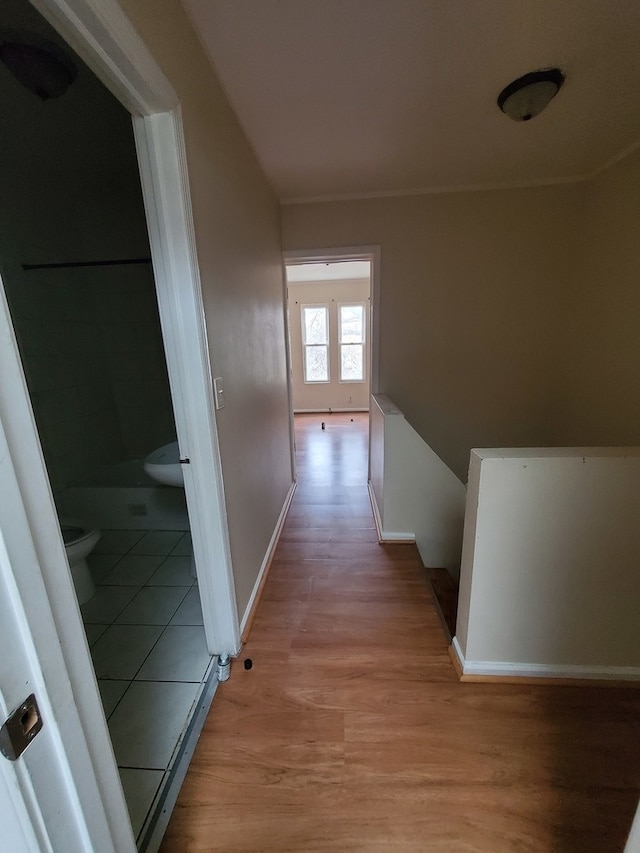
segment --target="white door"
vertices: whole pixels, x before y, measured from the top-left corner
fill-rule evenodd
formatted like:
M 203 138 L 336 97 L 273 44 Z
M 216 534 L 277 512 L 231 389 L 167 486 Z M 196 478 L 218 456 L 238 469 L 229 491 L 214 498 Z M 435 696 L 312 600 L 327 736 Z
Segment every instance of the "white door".
M 0 850 L 4 853 L 38 850 L 70 853 L 96 851 L 135 851 L 135 844 L 121 788 L 61 536 L 6 303 L 0 283 L 0 724 L 33 693 L 44 725 L 15 762 L 0 754 Z M 27 714 L 23 724 L 29 729 L 33 715 Z M 62 651 L 65 643 L 72 653 Z
M 47 599 L 43 584 L 38 582 L 37 560 L 4 432 L 0 423 L 0 650 L 0 724 L 32 694 L 36 697 L 38 713 L 32 708 L 24 712 L 15 728 L 26 735 L 37 728 L 38 717 L 42 722 L 42 728 L 32 739 L 21 756 L 12 761 L 4 755 L 0 756 L 2 791 L 0 798 L 1 849 L 9 853 L 24 851 L 81 851 L 91 849 L 89 835 L 70 770 L 57 720 L 65 711 L 63 701 L 57 701 L 48 683 L 48 660 L 42 658 L 36 646 L 44 643 L 55 655 L 58 639 L 47 613 Z M 34 603 L 40 599 L 41 618 L 38 623 L 38 637 L 34 637 L 19 586 L 19 579 L 28 580 L 28 593 Z
M 43 726 L 20 757 L 11 762 L 4 754 L 0 759 L 4 796 L 0 796 L 0 822 L 6 851 L 63 849 L 55 844 L 67 838 L 69 850 L 82 850 L 72 802 L 64 782 L 65 771 L 64 758 L 58 755 L 56 748 L 59 738 L 48 694 L 14 576 L 20 567 L 14 569 L 9 554 L 9 548 L 20 562 L 34 562 L 33 550 L 24 534 L 20 497 L 15 490 L 15 481 L 3 432 L 0 436 L 0 500 L 2 509 L 0 521 L 0 646 L 3 652 L 0 658 L 0 723 L 4 721 L 31 693 L 35 693 Z M 26 732 L 36 721 L 32 711 L 18 727 Z

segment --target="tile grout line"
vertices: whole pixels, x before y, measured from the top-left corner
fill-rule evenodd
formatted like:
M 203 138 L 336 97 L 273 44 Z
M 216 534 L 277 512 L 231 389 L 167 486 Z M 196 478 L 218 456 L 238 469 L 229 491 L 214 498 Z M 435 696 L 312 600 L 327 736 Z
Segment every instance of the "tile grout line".
M 190 627 L 203 629 L 202 624 L 171 625 L 170 623 L 186 600 L 193 588 L 198 588 L 196 578 L 187 586 L 180 584 L 153 584 L 149 582 L 170 556 L 185 557 L 190 555 L 173 553 L 183 540 L 187 532 L 181 536 L 167 555 L 132 553 L 150 531 L 146 531 L 124 554 L 116 555 L 118 559 L 110 568 L 105 577 L 115 570 L 125 557 L 152 556 L 161 556 L 162 560 L 143 584 L 122 584 L 96 583 L 96 588 L 137 588 L 132 597 L 118 610 L 109 623 L 84 623 L 101 625 L 104 629 L 94 644 L 113 627 L 154 627 L 162 629 L 131 678 L 102 678 L 97 680 L 106 682 L 113 681 L 127 681 L 126 687 L 106 718 L 108 724 L 134 683 L 143 684 L 171 684 L 200 685 L 196 689 L 196 696 L 189 710 L 185 725 L 173 749 L 167 766 L 163 768 L 125 765 L 118 765 L 119 770 L 137 770 L 163 773 L 142 825 L 148 821 L 150 812 L 158 792 L 164 785 L 178 751 L 190 724 L 193 708 L 197 706 L 202 686 L 210 676 L 213 656 L 209 657 L 203 673 L 198 681 L 185 681 L 174 679 L 139 679 L 138 676 L 164 636 L 169 627 Z M 117 621 L 146 588 L 157 589 L 182 589 L 184 593 L 169 614 L 165 621 L 157 625 L 137 622 L 123 623 Z

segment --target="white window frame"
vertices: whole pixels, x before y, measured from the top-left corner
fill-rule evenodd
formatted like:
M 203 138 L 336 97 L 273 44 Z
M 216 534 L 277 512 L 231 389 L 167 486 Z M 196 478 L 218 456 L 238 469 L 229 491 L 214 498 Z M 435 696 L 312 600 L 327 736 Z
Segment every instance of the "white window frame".
M 331 315 L 329 303 L 300 303 L 300 319 L 301 323 L 302 343 L 303 380 L 305 384 L 315 385 L 330 384 L 331 380 L 331 353 L 330 349 L 331 331 Z M 326 344 L 307 344 L 306 337 L 305 308 L 314 309 L 321 308 L 325 310 L 326 320 Z M 308 346 L 324 346 L 327 353 L 327 379 L 319 380 L 307 379 L 307 367 L 306 350 Z
M 338 340 L 338 368 L 339 382 L 342 384 L 364 384 L 367 380 L 367 351 L 366 347 L 367 335 L 367 303 L 362 301 L 354 300 L 338 303 L 337 308 Z M 342 379 L 342 366 L 341 349 L 343 345 L 342 339 L 342 330 L 341 311 L 343 307 L 362 307 L 363 329 L 362 340 L 360 344 L 346 343 L 344 345 L 359 345 L 362 349 L 362 354 L 363 374 L 362 379 L 353 380 L 351 379 Z

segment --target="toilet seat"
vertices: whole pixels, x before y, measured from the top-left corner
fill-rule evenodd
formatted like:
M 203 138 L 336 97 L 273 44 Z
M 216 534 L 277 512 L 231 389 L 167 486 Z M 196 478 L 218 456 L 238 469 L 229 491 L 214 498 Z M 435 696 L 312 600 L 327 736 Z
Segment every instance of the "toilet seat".
M 95 528 L 88 528 L 80 521 L 76 519 L 61 519 L 60 524 L 64 545 L 67 547 L 78 544 L 92 536 L 95 532 Z

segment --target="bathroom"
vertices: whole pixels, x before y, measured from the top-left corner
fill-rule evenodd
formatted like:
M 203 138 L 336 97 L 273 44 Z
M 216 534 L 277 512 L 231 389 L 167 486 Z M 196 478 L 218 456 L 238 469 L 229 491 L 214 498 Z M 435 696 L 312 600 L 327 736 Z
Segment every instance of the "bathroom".
M 16 334 L 58 516 L 91 535 L 92 552 L 86 558 L 94 587 L 81 594 L 81 611 L 134 829 L 141 846 L 152 827 L 153 815 L 179 753 L 184 733 L 212 664 L 205 643 L 197 582 L 191 564 L 189 525 L 183 489 L 159 485 L 143 473 L 141 462 L 149 452 L 175 439 L 175 429 L 130 115 L 75 56 L 70 55 L 72 84 L 61 96 L 44 99 L 21 85 L 5 65 L 0 62 L 0 93 L 6 117 L 0 154 L 0 272 Z M 69 51 L 26 0 L 5 0 L 2 11 L 2 32 L 9 28 L 37 46 L 43 38 Z

